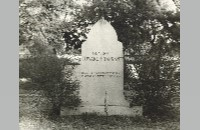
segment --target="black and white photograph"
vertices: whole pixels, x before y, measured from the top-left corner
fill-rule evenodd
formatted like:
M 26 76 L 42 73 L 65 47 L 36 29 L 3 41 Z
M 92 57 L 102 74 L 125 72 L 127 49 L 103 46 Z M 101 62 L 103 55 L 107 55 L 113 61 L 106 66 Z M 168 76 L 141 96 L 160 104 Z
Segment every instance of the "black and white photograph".
M 180 130 L 180 0 L 19 0 L 19 129 L 22 130 Z

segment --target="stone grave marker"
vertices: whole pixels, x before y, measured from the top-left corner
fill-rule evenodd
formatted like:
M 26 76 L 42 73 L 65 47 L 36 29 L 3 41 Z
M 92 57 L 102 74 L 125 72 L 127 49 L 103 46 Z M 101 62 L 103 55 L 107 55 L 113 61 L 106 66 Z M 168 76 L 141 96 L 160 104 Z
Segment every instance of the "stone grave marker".
M 123 66 L 124 66 L 123 49 L 122 43 L 118 41 L 116 32 L 109 22 L 103 19 L 101 19 L 92 27 L 90 32 L 89 32 L 87 41 L 82 44 L 82 55 L 81 64 L 79 68 L 79 79 L 81 83 L 80 91 L 79 92 L 82 103 L 76 110 L 64 110 L 71 114 L 91 113 L 95 113 L 101 115 L 130 115 L 128 116 L 137 115 L 141 115 L 142 111 L 141 107 L 136 107 L 133 109 L 129 107 L 129 103 L 125 99 L 123 92 L 124 77 Z

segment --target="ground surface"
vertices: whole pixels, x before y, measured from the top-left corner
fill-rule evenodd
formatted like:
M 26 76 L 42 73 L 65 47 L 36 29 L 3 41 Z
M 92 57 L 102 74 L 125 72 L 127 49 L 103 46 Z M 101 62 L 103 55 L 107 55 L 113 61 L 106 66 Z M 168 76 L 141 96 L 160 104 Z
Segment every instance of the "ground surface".
M 103 117 L 97 116 L 99 117 L 94 116 L 92 117 L 76 116 L 72 116 L 70 117 L 66 117 L 60 118 L 55 121 L 51 121 L 44 118 L 39 118 L 21 117 L 20 122 L 20 130 L 179 130 L 179 123 L 177 122 L 171 122 L 167 121 L 163 122 L 156 122 L 146 121 L 138 119 L 134 119 L 123 117 Z
M 75 116 L 61 117 L 52 120 L 48 119 L 43 110 L 46 109 L 47 111 L 50 107 L 51 108 L 49 104 L 45 98 L 41 97 L 41 93 L 37 91 L 33 91 L 20 89 L 20 96 L 19 101 L 20 109 L 19 113 L 20 115 L 19 124 L 20 130 L 179 130 L 179 121 L 158 121 L 154 122 L 148 119 L 144 118 L 134 118 L 119 116 L 111 116 L 109 117 L 93 115 L 89 115 L 83 114 L 85 115 Z

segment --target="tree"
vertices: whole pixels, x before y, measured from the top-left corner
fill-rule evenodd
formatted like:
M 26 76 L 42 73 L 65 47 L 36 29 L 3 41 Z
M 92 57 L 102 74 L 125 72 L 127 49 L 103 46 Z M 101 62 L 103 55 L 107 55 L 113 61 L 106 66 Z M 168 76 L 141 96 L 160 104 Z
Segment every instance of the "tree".
M 133 98 L 133 102 L 136 105 L 144 105 L 144 114 L 152 118 L 157 117 L 166 117 L 173 116 L 173 106 L 171 106 L 171 99 L 175 96 L 179 96 L 179 77 L 175 76 L 180 72 L 177 72 L 179 61 L 180 39 L 179 31 L 180 27 L 180 20 L 179 11 L 173 13 L 169 11 L 161 12 L 154 8 L 154 6 L 142 0 L 135 0 L 125 1 L 121 0 L 119 1 L 105 0 L 103 1 L 96 1 L 90 6 L 84 8 L 80 13 L 76 14 L 78 22 L 73 23 L 77 23 L 77 27 L 82 26 L 89 26 L 90 24 L 95 22 L 103 16 L 114 26 L 118 35 L 119 40 L 123 43 L 125 52 L 137 60 L 133 63 L 139 75 L 138 74 L 139 79 L 129 79 L 129 83 L 132 88 L 132 90 L 136 92 L 136 94 Z
M 67 0 L 52 2 L 48 0 L 37 1 L 37 5 L 41 5 L 43 10 L 35 16 L 40 20 L 32 21 L 33 17 L 29 19 L 24 19 L 29 17 L 23 9 L 22 10 L 21 19 L 23 19 L 20 36 L 25 36 L 20 39 L 27 39 L 34 34 L 38 34 L 45 39 L 45 44 L 50 45 L 51 42 L 57 51 L 61 43 L 65 43 L 65 51 L 73 49 L 80 49 L 81 45 L 86 40 L 86 35 L 89 31 L 91 26 L 102 17 L 109 21 L 114 27 L 118 35 L 118 40 L 123 43 L 124 51 L 127 55 L 136 59 L 133 63 L 138 74 L 138 79 L 130 79 L 131 83 L 130 84 L 133 90 L 137 92 L 137 96 L 133 96 L 133 103 L 139 104 L 145 106 L 144 114 L 152 116 L 164 116 L 163 113 L 169 110 L 171 98 L 178 95 L 179 97 L 179 82 L 178 69 L 180 56 L 179 52 L 180 48 L 180 9 L 176 1 L 177 8 L 176 11 L 169 10 L 162 8 L 165 7 L 161 5 L 162 1 L 158 0 L 100 0 L 87 0 L 87 4 L 79 5 L 74 1 L 69 2 Z M 61 7 L 59 11 L 62 15 L 71 17 L 71 21 L 65 22 L 67 21 L 61 22 L 56 19 L 57 13 L 52 10 L 57 10 Z M 45 26 L 42 29 L 38 28 L 31 30 L 29 26 L 36 28 L 35 23 L 39 23 L 40 27 Z M 62 2 L 61 6 L 56 6 L 57 2 Z M 71 9 L 66 14 L 65 9 L 67 8 Z M 57 42 L 58 38 L 60 41 L 62 37 L 64 38 L 62 42 Z M 51 34 L 49 41 L 47 35 Z M 23 22 L 27 20 L 29 22 Z M 23 40 L 22 43 L 26 43 Z
M 69 0 L 58 0 L 54 1 L 48 0 L 21 0 L 19 4 L 19 17 L 20 21 L 19 28 L 19 45 L 23 44 L 29 47 L 32 47 L 35 43 L 35 39 L 37 39 L 44 45 L 49 46 L 53 48 L 58 52 L 56 53 L 62 53 L 64 50 L 65 42 L 63 38 L 63 32 L 70 29 L 71 27 L 68 21 L 70 14 L 73 10 L 72 11 L 73 5 L 73 1 Z
M 111 22 L 115 29 L 118 35 L 118 39 L 123 43 L 124 48 L 124 52 L 130 56 L 136 59 L 133 63 L 138 73 L 138 79 L 129 79 L 129 83 L 133 91 L 136 91 L 136 95 L 133 98 L 133 105 L 144 105 L 144 114 L 152 118 L 157 117 L 161 117 L 174 116 L 171 112 L 173 109 L 171 98 L 179 96 L 179 76 L 176 75 L 180 74 L 178 70 L 180 53 L 179 52 L 180 48 L 180 20 L 179 7 L 175 12 L 164 10 L 164 12 L 162 8 L 158 9 L 158 6 L 145 0 L 107 0 L 101 1 L 93 0 L 92 4 L 85 6 L 79 11 L 74 14 L 75 16 L 73 23 L 76 28 L 75 30 L 82 30 L 88 32 L 90 25 L 94 23 L 102 17 Z

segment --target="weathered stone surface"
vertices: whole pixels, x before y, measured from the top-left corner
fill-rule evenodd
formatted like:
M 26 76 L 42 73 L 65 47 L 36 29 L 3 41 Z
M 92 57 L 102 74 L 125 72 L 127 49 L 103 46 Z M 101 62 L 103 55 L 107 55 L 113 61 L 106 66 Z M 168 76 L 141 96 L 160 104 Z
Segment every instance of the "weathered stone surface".
M 66 113 L 74 115 L 84 113 L 96 113 L 100 115 L 141 115 L 142 111 L 141 107 L 130 108 L 128 101 L 126 101 L 123 93 L 124 77 L 124 67 L 123 48 L 122 43 L 117 40 L 117 35 L 114 29 L 108 21 L 101 19 L 93 26 L 89 34 L 88 33 L 88 38 L 86 42 L 82 44 L 82 54 L 81 65 L 77 69 L 81 83 L 80 92 L 79 90 L 80 97 L 82 102 L 79 108 L 71 109 L 63 109 L 62 114 Z

